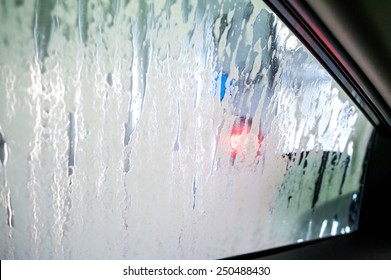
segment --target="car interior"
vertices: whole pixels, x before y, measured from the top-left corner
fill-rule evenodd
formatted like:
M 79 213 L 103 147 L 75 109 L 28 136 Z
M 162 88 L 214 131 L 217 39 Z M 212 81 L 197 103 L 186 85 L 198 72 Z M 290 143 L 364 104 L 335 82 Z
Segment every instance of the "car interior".
M 391 0 L 263 0 L 101 1 L 5 0 L 0 3 L 0 175 L 0 258 L 8 259 L 391 259 L 390 203 L 391 199 Z

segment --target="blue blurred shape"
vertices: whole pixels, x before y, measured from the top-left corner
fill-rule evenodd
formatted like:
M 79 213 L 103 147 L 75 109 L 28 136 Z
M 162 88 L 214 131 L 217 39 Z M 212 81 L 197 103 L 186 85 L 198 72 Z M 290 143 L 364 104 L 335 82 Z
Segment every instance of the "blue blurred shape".
M 221 75 L 217 76 L 214 80 L 214 95 L 216 95 L 217 83 L 220 82 L 220 100 L 221 102 L 224 98 L 226 90 L 226 83 L 228 76 L 229 75 L 225 73 L 221 73 Z

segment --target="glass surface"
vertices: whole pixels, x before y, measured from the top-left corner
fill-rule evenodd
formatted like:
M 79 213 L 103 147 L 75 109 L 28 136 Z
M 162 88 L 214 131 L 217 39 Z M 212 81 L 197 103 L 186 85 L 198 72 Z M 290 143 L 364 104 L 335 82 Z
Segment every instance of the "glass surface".
M 0 2 L 0 156 L 1 162 L 0 259 L 164 259 L 221 258 L 334 235 L 349 233 L 357 229 L 364 158 L 373 127 L 333 79 L 272 12 L 261 1 L 146 1 L 59 1 L 5 1 Z

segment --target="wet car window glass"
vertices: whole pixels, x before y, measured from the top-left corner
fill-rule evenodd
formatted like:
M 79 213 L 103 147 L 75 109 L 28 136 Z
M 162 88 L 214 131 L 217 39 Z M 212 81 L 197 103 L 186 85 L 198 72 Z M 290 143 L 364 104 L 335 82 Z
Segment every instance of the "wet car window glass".
M 104 259 L 221 258 L 329 236 L 349 233 L 357 229 L 364 160 L 373 127 L 340 87 L 279 19 L 260 1 L 146 1 L 2 1 L 0 5 L 0 153 L 1 159 L 0 258 L 5 259 L 85 259 Z

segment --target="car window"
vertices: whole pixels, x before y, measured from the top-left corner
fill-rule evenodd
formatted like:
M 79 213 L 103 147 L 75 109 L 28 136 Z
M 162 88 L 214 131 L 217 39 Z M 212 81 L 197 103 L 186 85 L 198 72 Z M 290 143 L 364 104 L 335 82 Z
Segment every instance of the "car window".
M 2 259 L 185 259 L 222 258 L 355 231 L 358 224 L 366 151 L 370 144 L 373 126 L 332 77 L 274 13 L 262 1 L 198 1 L 194 0 L 162 1 L 42 1 L 3 1 L 0 5 L 0 121 L 1 196 L 0 229 L 0 255 Z

